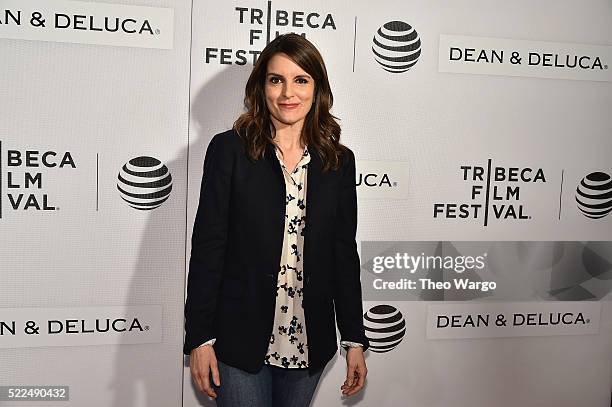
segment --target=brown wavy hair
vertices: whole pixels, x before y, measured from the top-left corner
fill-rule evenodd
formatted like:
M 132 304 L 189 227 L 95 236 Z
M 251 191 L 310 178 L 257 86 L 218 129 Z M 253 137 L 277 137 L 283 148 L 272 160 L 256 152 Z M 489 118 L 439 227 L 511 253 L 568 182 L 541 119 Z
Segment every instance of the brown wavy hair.
M 277 37 L 264 48 L 257 60 L 246 84 L 244 102 L 245 112 L 233 123 L 233 128 L 244 140 L 247 155 L 254 161 L 264 156 L 267 143 L 272 141 L 270 114 L 266 102 L 264 89 L 268 62 L 275 54 L 284 53 L 313 78 L 315 87 L 312 107 L 305 118 L 301 134 L 301 142 L 308 146 L 310 153 L 317 153 L 323 162 L 323 171 L 330 169 L 337 170 L 341 164 L 342 154 L 346 147 L 340 143 L 341 130 L 336 117 L 330 113 L 333 103 L 333 97 L 329 82 L 326 68 L 322 57 L 314 45 L 305 38 L 292 32 Z

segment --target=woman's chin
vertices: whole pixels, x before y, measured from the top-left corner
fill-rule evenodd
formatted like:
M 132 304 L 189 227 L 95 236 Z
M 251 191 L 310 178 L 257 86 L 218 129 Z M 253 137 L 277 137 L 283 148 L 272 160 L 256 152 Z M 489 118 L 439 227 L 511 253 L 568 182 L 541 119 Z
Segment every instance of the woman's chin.
M 303 122 L 304 118 L 302 117 L 282 116 L 278 118 L 277 119 L 281 126 L 294 126 Z

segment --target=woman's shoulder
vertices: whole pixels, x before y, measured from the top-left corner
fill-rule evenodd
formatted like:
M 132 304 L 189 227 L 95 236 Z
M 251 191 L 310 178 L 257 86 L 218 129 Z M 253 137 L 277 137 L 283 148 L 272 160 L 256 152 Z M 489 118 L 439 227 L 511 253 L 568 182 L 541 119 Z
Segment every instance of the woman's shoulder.
M 348 167 L 356 165 L 355 164 L 355 155 L 353 151 L 347 146 L 343 144 L 342 146 L 341 144 L 341 166 L 344 170 Z
M 212 138 L 210 142 L 212 144 L 218 145 L 226 147 L 235 147 L 241 145 L 241 138 L 239 134 L 233 129 L 229 129 L 222 132 L 215 134 Z
M 227 158 L 234 155 L 242 149 L 242 145 L 243 143 L 239 134 L 234 129 L 230 129 L 214 135 L 209 142 L 207 152 L 213 152 L 213 154 L 223 156 Z

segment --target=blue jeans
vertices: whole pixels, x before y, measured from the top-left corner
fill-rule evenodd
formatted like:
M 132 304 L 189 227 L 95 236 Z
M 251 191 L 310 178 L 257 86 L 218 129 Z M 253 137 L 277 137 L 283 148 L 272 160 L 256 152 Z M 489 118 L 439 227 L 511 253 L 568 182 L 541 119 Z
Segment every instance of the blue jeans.
M 308 407 L 313 396 L 318 382 L 323 371 L 323 368 L 310 377 L 307 369 L 287 369 L 265 364 L 259 372 L 255 374 L 230 366 L 217 359 L 221 385 L 220 387 L 213 384 L 211 375 L 211 384 L 217 395 L 216 402 L 218 407 Z

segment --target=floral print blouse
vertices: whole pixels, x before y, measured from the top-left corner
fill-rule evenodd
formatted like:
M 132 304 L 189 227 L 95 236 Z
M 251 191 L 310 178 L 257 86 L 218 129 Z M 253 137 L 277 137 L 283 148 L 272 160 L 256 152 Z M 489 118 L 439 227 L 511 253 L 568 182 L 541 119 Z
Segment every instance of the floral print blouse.
M 310 155 L 306 147 L 303 152 L 302 156 L 292 173 L 287 169 L 280 155 L 279 148 L 275 148 L 276 155 L 281 166 L 285 180 L 286 192 L 285 229 L 277 287 L 275 315 L 268 351 L 265 357 L 265 363 L 287 368 L 308 368 L 308 349 L 304 311 L 302 306 L 303 292 L 303 260 L 302 256 L 304 241 L 303 233 L 306 217 L 306 193 L 307 165 L 310 160 Z

